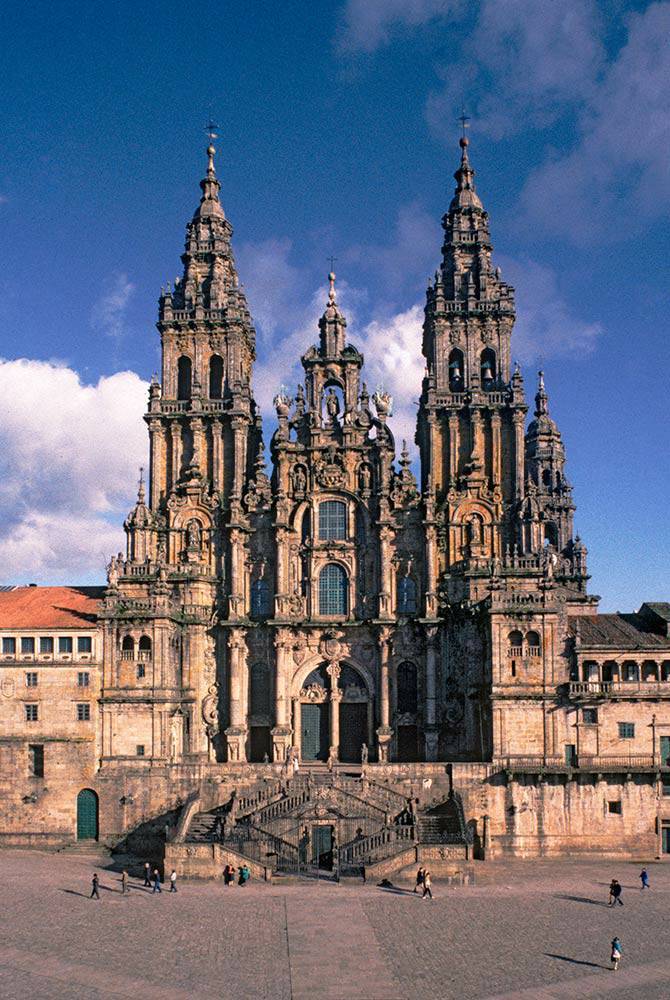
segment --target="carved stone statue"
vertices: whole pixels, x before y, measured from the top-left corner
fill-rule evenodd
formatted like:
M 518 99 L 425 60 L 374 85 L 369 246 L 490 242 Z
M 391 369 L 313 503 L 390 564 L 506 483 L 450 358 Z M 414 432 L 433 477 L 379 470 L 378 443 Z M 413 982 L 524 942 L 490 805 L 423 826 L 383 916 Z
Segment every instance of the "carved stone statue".
M 307 485 L 305 472 L 301 466 L 297 466 L 293 473 L 293 490 L 296 495 L 304 494 Z
M 194 550 L 200 550 L 201 546 L 201 527 L 200 522 L 194 518 L 187 523 L 186 532 L 187 548 Z
M 331 422 L 335 422 L 338 416 L 340 407 L 338 397 L 334 390 L 330 388 L 326 397 L 326 408 L 328 416 Z
M 482 518 L 477 514 L 473 514 L 468 520 L 468 539 L 470 543 L 478 544 L 482 542 L 483 534 Z
M 218 733 L 219 729 L 218 708 L 218 684 L 213 684 L 208 688 L 208 693 L 203 700 L 202 705 L 202 717 L 205 724 L 207 734 L 211 741 Z
M 364 766 L 368 763 L 369 757 L 369 750 L 367 744 L 363 742 L 361 749 L 361 762 Z
M 364 464 L 360 467 L 359 476 L 359 486 L 362 492 L 366 492 L 370 490 L 371 482 L 371 474 L 369 466 Z

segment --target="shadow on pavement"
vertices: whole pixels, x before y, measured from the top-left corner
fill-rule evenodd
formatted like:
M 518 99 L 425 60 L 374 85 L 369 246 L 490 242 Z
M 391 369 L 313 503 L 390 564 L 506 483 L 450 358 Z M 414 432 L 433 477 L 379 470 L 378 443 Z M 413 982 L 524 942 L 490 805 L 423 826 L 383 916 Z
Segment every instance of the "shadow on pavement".
M 610 966 L 583 960 L 578 960 L 567 956 L 551 953 L 544 953 L 546 956 L 582 966 L 587 966 L 600 969 L 611 970 Z
M 596 900 L 586 897 L 561 893 L 554 895 L 554 898 L 567 900 L 601 906 L 607 906 L 607 902 L 603 900 Z
M 90 894 L 68 889 L 61 889 L 60 891 L 66 894 L 69 894 L 79 896 L 83 898 L 89 898 Z

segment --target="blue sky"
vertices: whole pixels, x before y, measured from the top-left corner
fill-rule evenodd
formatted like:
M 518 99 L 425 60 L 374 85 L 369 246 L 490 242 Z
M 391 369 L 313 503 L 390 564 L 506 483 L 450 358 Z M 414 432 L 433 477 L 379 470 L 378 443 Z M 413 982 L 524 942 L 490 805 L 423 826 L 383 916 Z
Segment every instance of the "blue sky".
M 105 559 L 123 544 L 120 524 L 133 498 L 136 469 L 147 451 L 142 414 L 146 382 L 159 361 L 155 303 L 161 285 L 178 273 L 185 224 L 196 204 L 205 161 L 203 124 L 210 113 L 220 125 L 217 161 L 225 210 L 233 223 L 239 268 L 258 327 L 257 395 L 265 411 L 280 380 L 294 385 L 299 373 L 291 363 L 313 340 L 326 296 L 327 257 L 333 253 L 351 340 L 367 354 L 370 385 L 382 380 L 396 396 L 396 437 L 410 433 L 422 369 L 418 334 L 426 279 L 440 259 L 440 217 L 449 203 L 458 156 L 456 119 L 463 103 L 471 117 L 471 155 L 504 277 L 516 286 L 519 317 L 514 342 L 532 399 L 537 367 L 544 366 L 552 411 L 564 436 L 577 507 L 576 524 L 589 549 L 593 591 L 603 596 L 602 610 L 630 610 L 644 600 L 669 598 L 667 372 L 669 150 L 670 3 L 527 0 L 351 0 L 339 3 L 204 2 L 192 9 L 170 2 L 5 3 L 2 41 L 0 213 L 4 267 L 0 276 L 0 440 L 5 467 L 0 478 L 0 557 L 6 582 L 80 582 L 102 580 Z

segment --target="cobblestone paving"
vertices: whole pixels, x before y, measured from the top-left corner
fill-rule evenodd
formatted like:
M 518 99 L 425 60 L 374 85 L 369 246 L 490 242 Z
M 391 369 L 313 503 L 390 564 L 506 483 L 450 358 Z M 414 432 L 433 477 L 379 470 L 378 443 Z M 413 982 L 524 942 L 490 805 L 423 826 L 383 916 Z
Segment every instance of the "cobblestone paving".
M 667 927 L 670 904 L 670 865 L 649 864 L 652 890 L 641 892 L 637 878 L 641 865 L 612 861 L 488 863 L 479 870 L 477 887 L 450 889 L 434 882 L 435 901 L 423 901 L 402 883 L 393 891 L 368 885 L 252 884 L 244 888 L 182 881 L 178 893 L 153 896 L 135 883 L 128 897 L 120 896 L 119 875 L 86 856 L 5 851 L 0 854 L 3 907 L 0 913 L 0 997 L 6 1000 L 104 1000 L 117 996 L 145 1000 L 229 997 L 274 1000 L 419 1000 L 437 998 L 470 1000 L 541 1000 L 606 996 L 615 1000 L 669 1000 L 670 962 Z M 623 939 L 624 958 L 617 974 L 609 969 L 609 942 L 616 933 Z M 607 885 L 616 876 L 624 886 L 624 907 L 607 907 Z M 101 901 L 88 900 L 91 871 L 101 873 Z

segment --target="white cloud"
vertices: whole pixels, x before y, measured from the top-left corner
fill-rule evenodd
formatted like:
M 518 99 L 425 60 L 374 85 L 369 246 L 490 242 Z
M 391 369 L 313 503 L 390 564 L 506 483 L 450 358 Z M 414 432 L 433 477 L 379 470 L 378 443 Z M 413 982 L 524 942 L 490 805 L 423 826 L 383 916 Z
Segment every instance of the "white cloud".
M 400 26 L 417 27 L 436 18 L 448 18 L 459 13 L 465 6 L 462 0 L 348 0 L 335 39 L 336 48 L 341 52 L 371 52 L 390 41 L 392 30 Z
M 459 61 L 441 67 L 438 71 L 444 83 L 443 89 L 430 95 L 427 104 L 427 117 L 436 134 L 454 137 L 454 109 L 459 107 L 467 94 L 468 112 L 476 122 L 477 133 L 486 133 L 496 139 L 535 127 L 545 127 L 564 114 L 568 105 L 583 101 L 593 88 L 603 60 L 603 50 L 600 42 L 597 8 L 592 0 L 520 0 L 486 0 L 481 5 L 477 22 L 461 47 Z
M 0 561 L 5 582 L 19 578 L 45 582 L 67 579 L 74 583 L 80 573 L 103 573 L 105 557 L 123 546 L 122 522 L 132 502 L 139 464 L 145 465 L 148 451 L 146 431 L 141 418 L 145 408 L 147 385 L 133 372 L 122 372 L 100 379 L 96 385 L 84 385 L 76 371 L 64 366 L 40 361 L 21 359 L 0 362 L 0 447 L 4 467 L 0 482 Z
M 554 271 L 529 259 L 517 260 L 501 256 L 498 261 L 502 268 L 505 280 L 514 286 L 516 295 L 517 318 L 512 338 L 512 355 L 521 362 L 542 361 L 552 358 L 571 356 L 579 358 L 592 352 L 598 339 L 603 333 L 602 324 L 586 322 L 573 315 L 559 288 L 557 277 Z
M 416 305 L 406 311 L 369 323 L 363 332 L 359 345 L 365 356 L 364 375 L 371 393 L 381 383 L 392 395 L 394 400 L 392 417 L 389 422 L 399 449 L 401 440 L 405 438 L 411 451 L 414 441 L 417 407 L 425 365 L 425 361 L 421 352 L 423 316 L 423 307 Z
M 670 106 L 667 95 L 670 76 L 670 3 L 657 3 L 630 18 L 628 40 L 588 100 L 582 116 L 582 136 L 576 148 L 564 155 L 555 155 L 528 178 L 520 200 L 528 222 L 550 234 L 558 234 L 578 242 L 625 237 L 645 224 L 650 217 L 667 213 L 670 202 L 670 174 L 667 168 L 667 151 L 670 145 Z
M 99 299 L 95 302 L 91 311 L 91 326 L 95 331 L 114 338 L 119 339 L 126 333 L 125 324 L 127 308 L 135 287 L 125 273 L 116 272 L 106 281 L 104 290 Z

